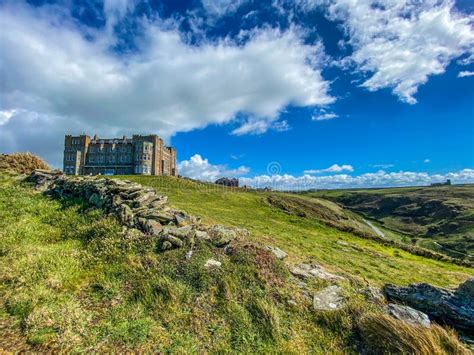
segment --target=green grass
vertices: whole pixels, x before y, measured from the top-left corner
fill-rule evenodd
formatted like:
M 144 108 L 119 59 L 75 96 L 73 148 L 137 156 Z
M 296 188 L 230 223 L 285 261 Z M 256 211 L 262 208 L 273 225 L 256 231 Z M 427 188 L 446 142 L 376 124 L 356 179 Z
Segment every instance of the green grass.
M 250 229 L 252 240 L 277 246 L 288 252 L 292 261 L 314 260 L 324 264 L 333 270 L 357 276 L 379 285 L 390 282 L 400 284 L 419 282 L 429 282 L 435 285 L 453 287 L 474 273 L 472 269 L 420 257 L 398 249 L 383 246 L 375 242 L 363 239 L 327 226 L 314 219 L 289 215 L 277 208 L 273 208 L 265 202 L 270 193 L 236 190 L 209 184 L 202 184 L 176 178 L 128 176 L 122 178 L 132 180 L 154 188 L 159 192 L 168 195 L 171 204 L 192 214 L 200 216 L 208 223 L 220 223 Z M 344 247 L 337 243 L 339 241 L 349 242 L 353 247 Z
M 236 244 L 234 252 L 229 255 L 205 243 L 199 244 L 190 261 L 185 260 L 185 248 L 164 252 L 157 251 L 157 240 L 132 233 L 124 233 L 116 221 L 78 201 L 57 201 L 33 191 L 30 186 L 4 174 L 0 174 L 0 319 L 0 349 L 16 351 L 49 351 L 53 350 L 95 352 L 111 351 L 176 352 L 245 352 L 249 353 L 354 352 L 356 348 L 354 329 L 361 314 L 381 312 L 375 305 L 368 304 L 358 292 L 368 282 L 378 284 L 393 282 L 401 284 L 423 281 L 443 286 L 454 286 L 474 273 L 470 269 L 422 258 L 332 229 L 316 220 L 289 215 L 266 204 L 266 194 L 251 192 L 237 192 L 215 186 L 168 178 L 127 177 L 168 194 L 172 205 L 202 217 L 206 223 L 217 223 L 248 228 L 252 233 L 252 241 L 275 245 L 289 252 L 291 262 L 312 259 L 325 264 L 330 270 L 356 276 L 340 283 L 348 297 L 348 305 L 341 310 L 328 313 L 311 311 L 311 301 L 290 278 L 286 267 L 268 253 L 244 241 Z M 210 271 L 203 267 L 209 257 L 222 261 L 222 269 Z M 315 281 L 308 284 L 310 294 L 327 285 L 326 281 Z M 337 244 L 341 240 L 348 242 L 348 247 Z

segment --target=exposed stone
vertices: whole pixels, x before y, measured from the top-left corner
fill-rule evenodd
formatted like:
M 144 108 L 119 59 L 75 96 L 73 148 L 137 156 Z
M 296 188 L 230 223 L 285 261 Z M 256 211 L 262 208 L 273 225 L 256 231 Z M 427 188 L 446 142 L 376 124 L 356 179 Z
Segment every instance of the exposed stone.
M 431 324 L 429 317 L 426 314 L 408 306 L 400 305 L 391 303 L 386 306 L 387 313 L 395 318 L 409 323 L 415 325 L 419 325 L 427 327 Z
M 195 236 L 197 239 L 204 240 L 210 240 L 210 237 L 208 233 L 204 231 L 196 230 L 195 232 Z
M 316 310 L 325 310 L 323 311 L 331 310 L 335 310 L 339 309 L 343 306 L 344 300 L 342 293 L 342 288 L 336 285 L 331 285 L 316 293 L 313 297 L 313 308 Z
M 213 259 L 208 259 L 204 265 L 204 267 L 209 268 L 217 268 L 221 267 L 221 262 L 218 261 Z
M 173 245 L 168 241 L 164 241 L 161 245 L 161 250 L 168 250 L 173 248 Z
M 210 239 L 213 244 L 218 247 L 222 247 L 226 245 L 236 238 L 236 233 L 234 230 L 226 228 L 221 225 L 215 225 L 209 229 L 208 234 L 210 235 Z
M 267 250 L 271 251 L 278 259 L 282 260 L 288 256 L 288 254 L 282 250 L 280 248 L 271 246 L 267 246 Z
M 182 240 L 178 238 L 171 235 L 166 235 L 162 236 L 163 240 L 170 242 L 173 246 L 178 247 L 178 248 L 183 246 L 184 244 Z
M 144 226 L 143 226 L 149 234 L 155 235 L 159 235 L 162 230 L 163 230 L 163 226 L 157 221 L 148 219 L 145 219 Z
M 190 260 L 191 259 L 193 254 L 193 250 L 192 249 L 188 251 L 185 256 L 186 260 Z
M 378 304 L 383 304 L 385 301 L 385 297 L 383 293 L 379 288 L 372 286 L 368 286 L 368 287 L 363 289 L 361 292 L 365 297 L 367 301 Z
M 384 286 L 384 291 L 389 300 L 399 302 L 414 308 L 425 313 L 432 319 L 440 323 L 449 325 L 458 330 L 467 334 L 474 334 L 474 297 L 472 297 L 472 278 L 460 286 L 457 290 L 453 292 L 449 290 L 435 287 L 426 283 L 418 284 L 412 284 L 406 287 L 399 287 L 389 284 Z
M 460 284 L 455 293 L 459 297 L 471 298 L 471 302 L 474 302 L 474 278 L 467 279 L 464 283 Z
M 343 280 L 344 278 L 340 276 L 327 272 L 322 266 L 314 263 L 312 264 L 307 264 L 303 263 L 292 267 L 290 269 L 291 274 L 301 279 L 306 279 L 315 277 L 320 279 L 329 280 Z

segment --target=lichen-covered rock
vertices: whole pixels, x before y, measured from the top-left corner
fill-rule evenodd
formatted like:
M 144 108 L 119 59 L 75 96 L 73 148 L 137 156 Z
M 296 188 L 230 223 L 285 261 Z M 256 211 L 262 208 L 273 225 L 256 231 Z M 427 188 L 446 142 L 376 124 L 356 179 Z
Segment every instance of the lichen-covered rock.
M 290 271 L 292 275 L 301 279 L 306 279 L 315 277 L 316 278 L 327 280 L 343 280 L 344 278 L 340 276 L 327 272 L 321 265 L 315 263 L 309 264 L 302 263 L 302 264 L 297 265 L 290 268 Z
M 404 321 L 413 325 L 419 325 L 427 327 L 431 324 L 429 317 L 426 314 L 408 306 L 400 305 L 391 303 L 387 305 L 386 310 L 388 314 L 397 319 Z
M 214 268 L 218 268 L 221 267 L 221 262 L 218 261 L 213 259 L 208 259 L 204 265 L 204 267 L 210 269 Z
M 288 256 L 288 254 L 282 250 L 280 248 L 271 246 L 267 246 L 267 250 L 268 250 L 274 254 L 276 258 L 282 260 Z
M 447 324 L 460 331 L 470 334 L 474 334 L 474 297 L 472 297 L 472 281 L 468 279 L 468 282 L 463 284 L 454 292 L 449 290 L 436 287 L 425 283 L 419 284 L 412 284 L 406 287 L 400 287 L 389 284 L 384 286 L 384 291 L 389 300 L 402 303 L 425 313 L 431 318 L 442 324 Z
M 228 244 L 237 237 L 236 231 L 225 227 L 221 225 L 215 225 L 209 229 L 208 233 L 210 237 L 211 243 L 218 247 L 223 247 Z
M 342 288 L 336 285 L 331 285 L 316 293 L 313 297 L 313 308 L 316 310 L 330 311 L 340 309 L 343 305 L 344 301 L 344 297 L 342 295 Z

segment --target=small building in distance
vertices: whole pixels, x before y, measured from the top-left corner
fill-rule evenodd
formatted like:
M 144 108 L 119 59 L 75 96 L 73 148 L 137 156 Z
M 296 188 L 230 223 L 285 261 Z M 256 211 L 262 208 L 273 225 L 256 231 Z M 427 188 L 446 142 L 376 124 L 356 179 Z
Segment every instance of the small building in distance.
M 225 185 L 223 186 L 234 187 L 239 187 L 239 180 L 236 178 L 228 178 L 222 177 L 224 178 L 220 178 L 214 182 L 216 183 L 214 184 Z
M 432 183 L 430 186 L 434 187 L 439 186 L 447 186 L 451 185 L 451 180 L 449 179 L 447 179 L 446 182 L 442 183 Z
M 66 134 L 65 139 L 64 156 L 63 161 L 64 173 L 71 175 L 130 175 L 134 174 L 143 175 L 160 175 L 177 176 L 176 163 L 176 149 L 166 146 L 161 138 L 156 135 L 133 135 L 132 138 L 123 137 L 110 139 L 100 138 L 96 135 L 92 139 L 87 135 L 74 136 Z

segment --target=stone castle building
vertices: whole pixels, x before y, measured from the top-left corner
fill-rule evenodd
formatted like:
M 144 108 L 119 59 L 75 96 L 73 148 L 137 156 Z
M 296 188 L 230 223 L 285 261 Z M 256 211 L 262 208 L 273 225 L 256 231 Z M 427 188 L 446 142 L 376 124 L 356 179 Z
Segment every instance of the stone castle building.
M 166 175 L 177 176 L 176 163 L 176 151 L 174 148 L 165 146 L 163 140 L 156 135 L 150 135 L 146 136 L 138 135 L 134 135 L 130 138 L 124 137 L 120 138 L 106 139 L 98 138 L 96 134 L 92 139 L 87 135 L 74 136 L 70 135 L 65 135 L 65 143 L 63 164 L 65 173 L 71 175 L 95 175 L 99 174 L 106 175 L 129 175 L 133 174 L 146 175 Z

